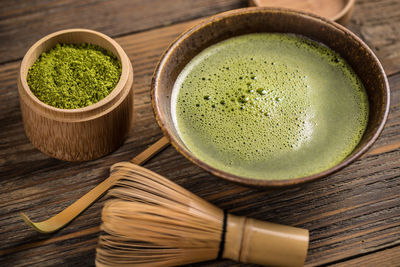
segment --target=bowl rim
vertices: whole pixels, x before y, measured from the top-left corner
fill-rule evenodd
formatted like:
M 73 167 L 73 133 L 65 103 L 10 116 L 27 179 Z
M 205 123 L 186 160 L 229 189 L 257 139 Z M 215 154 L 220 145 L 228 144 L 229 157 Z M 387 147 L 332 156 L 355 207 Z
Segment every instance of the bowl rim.
M 123 91 L 124 87 L 128 81 L 131 67 L 130 66 L 130 62 L 128 57 L 120 45 L 110 37 L 97 31 L 81 28 L 72 28 L 58 31 L 49 34 L 43 37 L 33 44 L 26 53 L 23 58 L 20 65 L 18 77 L 19 77 L 22 89 L 34 104 L 45 110 L 52 112 L 54 114 L 63 114 L 69 116 L 73 116 L 77 114 L 87 113 L 90 114 L 94 111 L 100 109 L 111 102 L 113 100 Z M 29 68 L 26 68 L 28 61 L 38 48 L 42 44 L 49 41 L 54 38 L 68 33 L 75 33 L 92 34 L 109 43 L 115 50 L 117 54 L 115 54 L 107 49 L 99 45 L 101 47 L 114 54 L 118 58 L 121 63 L 121 74 L 118 82 L 114 88 L 106 97 L 95 103 L 81 108 L 67 109 L 58 108 L 47 104 L 43 102 L 34 95 L 27 83 L 27 76 Z
M 354 161 L 367 151 L 374 143 L 382 132 L 388 116 L 390 104 L 390 89 L 386 74 L 379 60 L 373 52 L 362 40 L 349 30 L 343 26 L 333 21 L 314 14 L 282 8 L 256 7 L 251 7 L 232 10 L 214 15 L 202 21 L 184 32 L 176 38 L 164 52 L 155 69 L 152 80 L 151 89 L 152 107 L 157 121 L 163 133 L 170 141 L 174 148 L 186 158 L 198 166 L 214 175 L 233 182 L 250 186 L 271 187 L 293 186 L 325 177 L 340 170 Z M 379 120 L 379 124 L 374 133 L 359 150 L 357 153 L 347 157 L 340 163 L 324 171 L 307 176 L 289 179 L 279 180 L 265 180 L 250 178 L 229 173 L 211 166 L 196 157 L 191 151 L 180 145 L 176 138 L 170 133 L 165 125 L 164 116 L 159 104 L 160 100 L 157 93 L 161 74 L 173 51 L 180 46 L 181 42 L 190 36 L 199 29 L 218 21 L 223 20 L 232 16 L 244 14 L 259 13 L 281 13 L 292 14 L 296 16 L 305 17 L 320 21 L 323 24 L 327 24 L 345 33 L 349 38 L 353 38 L 357 42 L 370 54 L 377 65 L 384 81 L 386 103 L 383 114 Z

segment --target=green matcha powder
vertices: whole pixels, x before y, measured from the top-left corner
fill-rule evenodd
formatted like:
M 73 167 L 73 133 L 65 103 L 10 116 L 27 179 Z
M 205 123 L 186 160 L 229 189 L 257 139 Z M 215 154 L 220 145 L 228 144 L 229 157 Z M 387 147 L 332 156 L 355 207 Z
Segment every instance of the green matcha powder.
M 41 54 L 32 67 L 28 70 L 27 82 L 32 92 L 38 99 L 47 104 L 62 109 L 73 109 L 85 107 L 99 101 L 108 95 L 115 87 L 119 80 L 121 73 L 121 64 L 113 54 L 106 50 L 96 45 L 88 44 L 57 44 L 54 48 Z

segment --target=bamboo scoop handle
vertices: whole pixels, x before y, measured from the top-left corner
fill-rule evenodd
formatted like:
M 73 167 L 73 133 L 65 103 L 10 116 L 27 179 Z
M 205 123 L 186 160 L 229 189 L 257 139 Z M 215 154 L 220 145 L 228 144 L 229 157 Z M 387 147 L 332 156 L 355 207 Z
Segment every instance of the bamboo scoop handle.
M 44 233 L 51 233 L 56 231 L 64 227 L 69 223 L 87 208 L 90 206 L 118 181 L 119 177 L 111 176 L 109 177 L 64 210 L 56 215 L 47 220 L 40 222 L 33 222 L 23 213 L 20 214 L 26 223 L 34 229 L 39 232 Z M 169 144 L 169 140 L 164 136 L 159 140 L 137 156 L 132 159 L 131 162 L 138 165 L 142 164 L 159 152 Z
M 245 263 L 250 263 L 271 266 L 303 266 L 306 258 L 308 248 L 309 236 L 308 230 L 299 228 L 266 222 L 244 217 L 240 217 L 229 214 L 227 220 L 227 224 L 225 242 L 225 246 L 223 258 L 227 258 Z

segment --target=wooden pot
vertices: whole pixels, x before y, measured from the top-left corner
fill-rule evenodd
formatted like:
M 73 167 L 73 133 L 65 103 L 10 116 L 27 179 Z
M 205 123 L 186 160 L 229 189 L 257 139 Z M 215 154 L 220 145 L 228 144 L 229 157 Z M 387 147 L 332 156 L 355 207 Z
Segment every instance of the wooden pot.
M 109 37 L 99 32 L 83 29 L 69 29 L 53 33 L 44 37 L 37 42 L 28 50 L 21 63 L 18 79 L 18 88 L 23 122 L 26 134 L 34 146 L 45 154 L 58 159 L 69 161 L 83 161 L 95 159 L 110 153 L 121 145 L 133 122 L 133 74 L 131 62 L 119 44 Z M 42 52 L 47 51 L 59 43 L 91 43 L 102 47 L 111 52 L 121 61 L 122 71 L 120 79 L 116 86 L 110 94 L 98 102 L 83 108 L 73 109 L 60 109 L 41 102 L 31 91 L 26 80 L 28 71 Z
M 354 5 L 356 0 L 299 0 L 249 0 L 249 4 L 252 6 L 264 7 L 268 7 L 287 8 L 292 9 L 303 12 L 307 12 L 321 16 L 334 21 L 343 25 L 346 25 L 349 21 L 353 13 Z

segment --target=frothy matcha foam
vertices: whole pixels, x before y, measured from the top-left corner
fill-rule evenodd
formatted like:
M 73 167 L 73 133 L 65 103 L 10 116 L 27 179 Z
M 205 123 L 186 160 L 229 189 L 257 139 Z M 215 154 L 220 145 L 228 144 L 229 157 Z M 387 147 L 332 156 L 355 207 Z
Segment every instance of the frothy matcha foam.
M 368 112 L 367 96 L 361 82 L 349 65 L 336 53 L 325 46 L 314 41 L 296 35 L 259 33 L 234 37 L 209 47 L 193 58 L 180 74 L 175 83 L 172 95 L 172 108 L 173 118 L 182 139 L 189 150 L 202 160 L 212 166 L 237 175 L 257 179 L 287 179 L 307 176 L 330 168 L 343 160 L 355 148 L 362 136 L 367 124 Z

